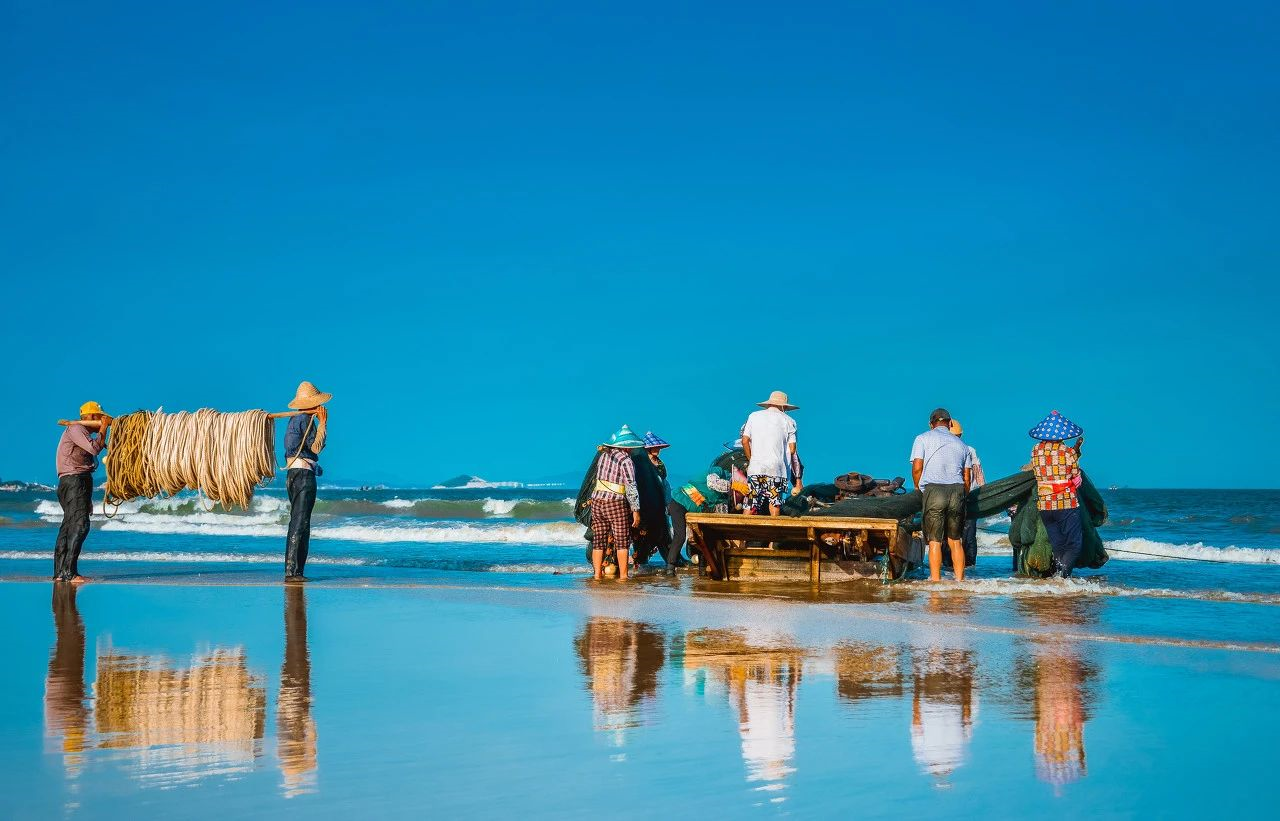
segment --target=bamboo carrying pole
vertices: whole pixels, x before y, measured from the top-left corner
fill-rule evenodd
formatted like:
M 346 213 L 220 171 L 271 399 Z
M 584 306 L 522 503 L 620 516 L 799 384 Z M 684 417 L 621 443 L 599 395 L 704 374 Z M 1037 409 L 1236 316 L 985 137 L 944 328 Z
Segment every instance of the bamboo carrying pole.
M 71 420 L 61 419 L 56 423 L 61 426 L 75 425 L 79 425 L 91 428 L 98 428 L 102 425 L 100 420 Z M 267 414 L 269 418 L 274 419 L 286 418 L 295 416 L 304 415 L 308 411 L 299 411 L 298 410 Z

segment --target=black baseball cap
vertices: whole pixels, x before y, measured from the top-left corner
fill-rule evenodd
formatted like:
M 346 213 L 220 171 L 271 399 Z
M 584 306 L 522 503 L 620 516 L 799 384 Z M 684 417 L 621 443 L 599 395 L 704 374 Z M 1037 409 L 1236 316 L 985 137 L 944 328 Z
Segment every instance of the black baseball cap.
M 947 409 L 939 407 L 932 412 L 930 416 L 930 424 L 933 425 L 940 421 L 950 421 L 952 417 Z

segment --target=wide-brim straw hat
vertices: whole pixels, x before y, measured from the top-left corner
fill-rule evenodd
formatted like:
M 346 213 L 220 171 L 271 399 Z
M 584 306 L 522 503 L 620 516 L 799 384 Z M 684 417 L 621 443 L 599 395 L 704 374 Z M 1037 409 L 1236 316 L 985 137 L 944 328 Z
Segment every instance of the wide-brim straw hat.
M 776 407 L 782 410 L 795 410 L 799 407 L 789 403 L 789 397 L 784 391 L 773 391 L 767 401 L 756 403 L 761 407 Z
M 326 403 L 333 398 L 331 393 L 319 391 L 314 384 L 308 381 L 303 381 L 298 386 L 295 397 L 288 404 L 288 408 L 299 410 L 313 409 Z
M 669 443 L 649 430 L 643 437 L 643 444 L 646 449 L 660 449 L 670 447 Z
M 630 429 L 628 425 L 624 424 L 621 428 L 612 435 L 604 444 L 603 446 L 624 449 L 630 449 L 644 446 L 644 441 Z
M 1053 410 L 1050 414 L 1029 432 L 1031 438 L 1043 441 L 1059 441 L 1083 435 L 1083 429 L 1060 414 L 1057 410 Z

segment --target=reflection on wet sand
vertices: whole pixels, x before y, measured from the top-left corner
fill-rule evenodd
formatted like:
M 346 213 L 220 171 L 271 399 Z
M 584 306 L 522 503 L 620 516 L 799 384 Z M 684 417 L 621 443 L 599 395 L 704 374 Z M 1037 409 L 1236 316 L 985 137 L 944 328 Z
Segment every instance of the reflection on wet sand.
M 937 635 L 930 635 L 923 645 L 912 648 L 912 670 L 913 686 L 911 732 L 913 755 L 923 771 L 933 776 L 938 786 L 947 786 L 949 776 L 966 761 L 979 705 L 975 678 L 977 666 L 975 654 L 969 649 L 944 646 Z M 968 597 L 931 594 L 926 604 L 926 612 L 952 617 L 961 623 L 972 616 L 972 604 Z
M 743 632 L 731 630 L 699 630 L 686 633 L 684 640 L 684 665 L 686 669 L 701 672 L 725 686 L 730 703 L 738 713 L 741 747 L 748 783 L 763 782 L 754 788 L 771 793 L 785 790 L 787 778 L 794 772 L 796 696 L 803 671 L 805 652 L 797 648 L 754 645 Z M 776 803 L 786 799 L 782 795 L 769 798 Z
M 1034 751 L 1037 777 L 1053 786 L 1056 794 L 1061 796 L 1064 786 L 1086 776 L 1084 726 L 1089 717 L 1088 706 L 1096 695 L 1091 685 L 1097 676 L 1097 670 L 1084 658 L 1082 650 L 1075 641 L 1044 638 L 1029 641 L 1030 655 L 1019 663 L 1019 680 L 1023 687 L 1032 691 L 1032 716 L 1035 722 Z M 1078 626 L 1092 623 L 1096 618 L 1097 602 L 1067 599 L 1063 597 L 1035 597 L 1018 601 L 1018 606 L 1024 613 L 1044 626 Z
M 260 679 L 249 671 L 242 648 L 217 649 L 195 655 L 185 667 L 163 656 L 119 651 L 109 646 L 99 648 L 94 695 L 98 748 L 128 751 L 139 780 L 169 786 L 213 775 L 226 775 L 247 772 L 260 752 L 258 743 L 263 736 L 266 694 Z
M 837 679 L 837 692 L 840 697 L 851 702 L 880 697 L 901 697 L 904 693 L 905 678 L 902 668 L 903 651 L 899 647 L 877 645 L 858 642 L 839 645 L 835 649 L 835 668 Z
M 77 586 L 67 584 L 54 584 L 52 606 L 55 629 L 55 643 L 51 652 L 45 688 L 45 732 L 47 740 L 56 744 L 47 745 L 47 752 L 57 752 L 63 756 L 64 771 L 73 780 L 82 769 L 88 731 L 90 713 L 86 703 L 86 690 L 84 677 L 85 627 L 76 606 Z
M 924 771 L 937 779 L 940 786 L 946 784 L 946 780 L 966 759 L 978 710 L 978 698 L 974 680 L 976 666 L 973 652 L 969 650 L 932 646 L 912 651 L 913 689 L 911 731 L 912 748 L 915 758 Z
M 285 645 L 276 715 L 277 753 L 283 778 L 282 791 L 286 798 L 315 791 L 317 766 L 317 732 L 312 714 L 311 677 L 308 640 L 305 589 L 300 585 L 285 585 Z
M 184 665 L 163 655 L 129 652 L 100 642 L 91 699 L 85 699 L 85 628 L 76 605 L 77 588 L 70 585 L 54 585 L 52 605 L 55 635 L 45 686 L 45 735 L 56 742 L 66 774 L 73 779 L 86 767 L 88 753 L 106 751 L 130 770 L 143 786 L 169 787 L 197 782 L 211 776 L 236 776 L 251 771 L 260 755 L 265 723 L 266 692 L 261 676 L 251 671 L 243 648 L 216 648 L 196 654 Z M 277 713 L 278 753 L 286 797 L 314 789 L 316 765 L 316 730 L 311 714 L 310 673 L 304 592 L 299 588 L 288 588 L 285 595 L 285 651 Z
M 642 711 L 656 698 L 659 674 L 665 662 L 665 639 L 663 634 L 648 624 L 610 617 L 590 617 L 576 636 L 574 644 L 594 707 L 594 725 L 597 730 L 612 732 L 615 746 L 623 746 L 627 729 L 641 724 Z

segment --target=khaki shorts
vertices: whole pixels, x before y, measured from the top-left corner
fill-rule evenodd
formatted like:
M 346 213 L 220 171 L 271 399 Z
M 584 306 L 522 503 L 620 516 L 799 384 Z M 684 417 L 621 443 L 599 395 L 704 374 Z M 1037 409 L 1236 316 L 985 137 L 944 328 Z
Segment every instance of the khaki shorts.
M 944 538 L 960 540 L 963 536 L 965 491 L 962 483 L 954 484 L 934 484 L 926 485 L 923 491 L 923 506 L 922 525 L 923 535 L 926 542 L 942 542 Z

